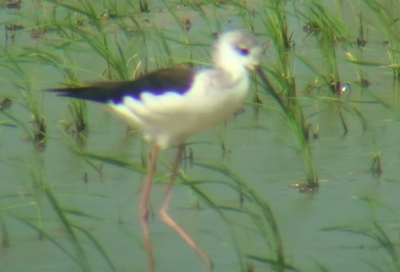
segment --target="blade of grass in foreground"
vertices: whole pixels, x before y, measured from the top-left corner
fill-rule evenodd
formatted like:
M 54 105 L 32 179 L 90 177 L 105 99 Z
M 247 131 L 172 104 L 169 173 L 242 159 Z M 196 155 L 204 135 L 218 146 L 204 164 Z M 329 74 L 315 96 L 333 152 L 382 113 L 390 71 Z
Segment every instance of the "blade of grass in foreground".
M 376 217 L 381 216 L 377 213 L 381 210 L 385 212 L 389 212 L 395 216 L 395 220 L 398 221 L 398 216 L 397 209 L 392 208 L 382 201 L 370 196 L 362 196 L 357 198 L 367 203 L 371 214 L 372 218 L 369 224 L 365 226 L 348 225 L 328 227 L 322 229 L 322 231 L 337 231 L 360 235 L 364 236 L 376 242 L 386 253 L 389 258 L 390 262 L 389 264 L 385 258 L 381 258 L 386 266 L 382 267 L 375 263 L 373 265 L 372 261 L 366 261 L 369 265 L 373 267 L 378 271 L 395 271 L 400 272 L 400 253 L 398 249 L 398 238 L 396 242 L 392 237 L 398 237 L 399 231 L 398 223 L 393 224 L 396 227 L 390 226 L 391 228 L 383 227 Z M 395 232 L 395 234 L 391 233 Z
M 238 260 L 242 271 L 249 271 L 248 263 L 244 260 L 242 250 L 236 237 L 236 235 L 232 224 L 226 215 L 223 213 L 221 208 L 202 190 L 197 185 L 203 182 L 197 182 L 189 180 L 180 174 L 179 178 L 183 181 L 183 184 L 189 186 L 192 191 L 208 206 L 220 216 L 227 226 L 233 241 L 233 246 L 237 255 Z
M 79 265 L 83 271 L 91 271 L 90 266 L 85 253 L 76 235 L 72 225 L 69 221 L 63 209 L 59 203 L 58 203 L 57 199 L 46 183 L 41 180 L 38 180 L 38 176 L 33 178 L 35 185 L 43 191 L 50 203 L 53 209 L 56 213 L 67 233 L 70 239 L 69 239 L 72 245 L 76 252 L 76 259 Z
M 12 216 L 18 220 L 22 222 L 31 228 L 40 233 L 40 235 L 44 237 L 58 248 L 68 256 L 68 257 L 79 265 L 80 265 L 80 261 L 73 255 L 62 245 L 54 239 L 53 239 L 51 235 L 47 234 L 43 229 L 39 228 L 27 220 L 21 217 L 14 215 L 10 215 Z
M 97 239 L 85 229 L 75 224 L 73 226 L 77 229 L 79 230 L 87 236 L 92 242 L 97 250 L 103 257 L 107 263 L 111 271 L 116 271 L 115 267 L 112 262 L 110 258 L 105 250 Z
M 92 159 L 100 161 L 105 163 L 131 170 L 140 174 L 144 174 L 144 176 L 147 172 L 146 168 L 141 165 L 138 163 L 125 160 L 115 156 L 98 153 L 85 151 L 71 150 L 73 152 L 84 159 L 84 160 L 88 162 L 88 164 L 94 167 L 96 171 L 100 171 L 95 167 L 93 165 L 88 159 Z M 164 174 L 158 173 L 154 173 L 154 177 L 158 180 L 160 180 L 164 182 L 169 182 L 169 177 Z
M 246 200 L 254 204 L 260 214 L 247 210 L 246 206 L 242 207 L 248 214 L 258 228 L 259 231 L 262 235 L 262 237 L 266 244 L 270 247 L 272 254 L 272 258 L 258 257 L 246 254 L 246 256 L 250 256 L 255 260 L 263 260 L 271 264 L 276 271 L 283 271 L 291 266 L 286 264 L 284 253 L 283 244 L 279 228 L 272 210 L 268 204 L 264 201 L 262 197 L 258 195 L 248 183 L 236 173 L 227 167 L 221 164 L 213 164 L 197 163 L 195 164 L 205 168 L 222 174 L 232 180 L 237 184 Z M 264 218 L 265 221 L 260 222 L 260 218 Z

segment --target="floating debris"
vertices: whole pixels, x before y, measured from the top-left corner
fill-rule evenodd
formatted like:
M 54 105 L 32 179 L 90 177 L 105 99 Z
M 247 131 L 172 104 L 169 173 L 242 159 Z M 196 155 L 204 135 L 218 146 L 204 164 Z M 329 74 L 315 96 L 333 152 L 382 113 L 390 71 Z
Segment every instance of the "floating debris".
M 321 31 L 320 30 L 320 29 L 317 23 L 311 21 L 307 21 L 306 23 L 307 24 L 302 27 L 303 31 L 307 33 L 307 34 L 311 34 L 317 32 Z
M 10 108 L 12 104 L 12 100 L 8 98 L 3 98 L 1 102 L 0 103 L 0 109 L 1 111 L 6 109 Z
M 14 1 L 5 3 L 4 5 L 5 5 L 7 9 L 20 9 L 21 7 L 21 0 L 16 0 Z
M 33 28 L 31 32 L 31 38 L 33 39 L 37 39 L 42 38 L 45 33 L 46 33 L 47 29 L 43 27 L 39 27 L 37 28 Z
M 105 12 L 100 15 L 100 19 L 114 19 L 123 17 L 123 15 L 118 15 L 117 13 L 109 12 L 107 8 L 105 11 Z
M 9 25 L 5 25 L 5 30 L 10 31 L 20 30 L 24 28 L 21 24 L 7 24 Z
M 192 25 L 190 20 L 187 18 L 182 22 L 183 29 L 186 31 L 189 31 Z
M 365 46 L 367 43 L 367 41 L 363 39 L 359 38 L 356 40 L 356 43 L 358 48 L 362 47 L 366 47 Z
M 295 183 L 297 184 L 292 184 L 291 183 L 290 188 L 295 189 L 300 193 L 310 193 L 315 192 L 318 188 L 318 183 L 317 185 L 313 187 L 306 183 Z

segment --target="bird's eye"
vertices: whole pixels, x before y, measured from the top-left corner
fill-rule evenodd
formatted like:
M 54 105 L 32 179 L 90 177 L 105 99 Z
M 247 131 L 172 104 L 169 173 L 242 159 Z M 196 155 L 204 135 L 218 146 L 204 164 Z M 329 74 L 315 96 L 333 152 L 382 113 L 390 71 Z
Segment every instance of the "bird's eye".
M 242 55 L 245 56 L 249 55 L 250 52 L 249 49 L 245 48 L 237 47 L 238 52 Z

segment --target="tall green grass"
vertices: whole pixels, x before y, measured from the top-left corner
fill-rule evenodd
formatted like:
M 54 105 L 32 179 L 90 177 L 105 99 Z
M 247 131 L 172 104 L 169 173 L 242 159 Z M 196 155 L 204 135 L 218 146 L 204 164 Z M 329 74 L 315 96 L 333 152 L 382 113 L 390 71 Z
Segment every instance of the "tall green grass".
M 343 87 L 348 83 L 354 92 L 361 92 L 395 116 L 397 116 L 400 39 L 396 14 L 380 1 L 368 0 L 359 1 L 358 5 L 371 9 L 379 22 L 376 26 L 388 40 L 387 52 L 390 63 L 365 60 L 357 47 L 357 38 L 349 34 L 348 27 L 341 19 L 341 15 L 332 10 L 330 5 L 340 5 L 344 1 L 305 1 L 287 2 L 274 0 L 266 1 L 260 5 L 233 0 L 222 3 L 214 1 L 181 1 L 187 11 L 196 11 L 200 20 L 205 26 L 202 35 L 210 37 L 226 28 L 224 20 L 218 16 L 218 11 L 231 9 L 241 25 L 258 35 L 260 39 L 269 39 L 271 44 L 265 54 L 275 56 L 272 63 L 263 63 L 262 68 L 269 75 L 259 81 L 253 73 L 254 85 L 266 92 L 254 93 L 253 104 L 258 111 L 270 112 L 272 107 L 266 104 L 267 99 L 275 100 L 273 111 L 278 113 L 279 120 L 291 130 L 296 148 L 304 165 L 306 181 L 305 191 L 314 191 L 319 185 L 319 176 L 313 152 L 310 116 L 319 115 L 318 111 L 305 110 L 309 101 L 331 106 L 342 123 L 343 135 L 353 132 L 346 120 L 357 119 L 363 130 L 372 134 L 372 164 L 367 166 L 377 178 L 383 172 L 382 157 L 372 126 L 364 114 L 351 99 L 347 99 Z M 129 2 L 125 4 L 137 12 L 123 11 L 119 2 L 109 1 L 102 3 L 83 1 L 68 2 L 46 1 L 57 7 L 50 10 L 40 11 L 48 16 L 40 26 L 57 32 L 56 39 L 44 46 L 28 46 L 16 51 L 3 50 L 0 54 L 0 66 L 16 75 L 20 79 L 14 82 L 21 94 L 23 105 L 32 116 L 32 123 L 22 119 L 17 113 L 5 109 L 1 111 L 2 117 L 15 124 L 28 135 L 37 148 L 46 143 L 46 118 L 43 112 L 41 83 L 30 77 L 25 65 L 51 66 L 56 68 L 63 79 L 62 85 L 79 86 L 85 83 L 80 73 L 90 74 L 104 80 L 128 80 L 157 68 L 177 65 L 182 62 L 201 63 L 195 56 L 198 49 L 206 50 L 210 49 L 193 40 L 193 36 L 183 25 L 184 15 L 169 1 L 163 1 L 166 12 L 175 24 L 174 31 L 143 23 L 137 13 L 150 13 L 152 1 Z M 231 236 L 230 247 L 235 251 L 240 271 L 251 271 L 256 263 L 267 265 L 274 271 L 300 271 L 290 260 L 280 227 L 275 214 L 268 202 L 239 173 L 222 163 L 200 163 L 195 161 L 195 165 L 219 174 L 229 180 L 220 184 L 237 194 L 238 202 L 233 205 L 223 205 L 209 195 L 201 186 L 212 183 L 208 180 L 193 180 L 184 175 L 179 176 L 180 185 L 186 185 L 200 202 L 219 215 Z M 34 189 L 33 205 L 37 208 L 37 220 L 31 220 L 12 212 L 13 216 L 57 247 L 83 271 L 92 271 L 93 263 L 87 256 L 87 247 L 97 249 L 111 271 L 118 270 L 100 241 L 78 223 L 80 217 L 93 218 L 89 214 L 66 207 L 55 192 L 51 181 L 47 181 L 41 155 L 37 152 L 35 162 L 38 168 L 29 169 Z M 114 156 L 86 150 L 81 145 L 71 148 L 77 158 L 85 162 L 97 172 L 102 172 L 93 160 L 130 170 L 145 175 L 147 147 L 142 141 L 138 151 L 141 162 L 125 160 Z M 367 236 L 384 249 L 394 271 L 400 271 L 396 241 L 387 234 L 386 227 L 375 218 L 370 229 L 335 227 L 327 230 L 341 230 Z M 392 69 L 394 86 L 393 101 L 387 102 L 368 89 L 364 67 L 378 67 L 385 65 Z M 41 206 L 45 199 L 50 205 L 65 232 L 69 246 L 59 241 L 43 226 Z M 78 134 L 89 129 L 85 102 L 71 99 L 69 106 L 72 122 L 64 122 L 66 128 L 73 126 Z M 301 31 L 301 27 L 294 29 L 289 23 L 294 17 L 311 31 L 301 38 L 311 42 L 322 61 L 317 62 L 309 55 L 300 53 L 295 45 L 301 42 L 293 38 L 295 32 Z M 102 60 L 102 68 L 87 72 L 79 67 L 79 63 L 74 54 L 91 54 Z M 354 15 L 359 25 L 358 40 L 369 42 L 363 32 L 373 20 L 362 14 L 354 3 Z M 244 229 L 261 240 L 263 251 L 255 252 L 246 245 L 247 240 L 237 234 Z M 310 70 L 309 85 L 304 88 L 300 87 L 296 67 L 299 62 Z M 3 244 L 7 244 L 7 220 L 6 211 L 15 210 L 10 207 L 0 207 Z M 342 64 L 351 67 L 357 75 L 359 82 L 346 82 L 350 79 L 341 73 Z M 163 169 L 155 175 L 159 181 L 168 182 Z M 242 225 L 231 219 L 238 215 L 246 217 L 247 221 Z M 105 11 L 117 15 L 114 19 L 100 16 Z M 178 58 L 173 54 L 176 47 L 185 52 Z M 220 136 L 221 149 L 226 150 L 225 140 Z M 393 1 L 393 10 L 399 7 L 397 2 Z

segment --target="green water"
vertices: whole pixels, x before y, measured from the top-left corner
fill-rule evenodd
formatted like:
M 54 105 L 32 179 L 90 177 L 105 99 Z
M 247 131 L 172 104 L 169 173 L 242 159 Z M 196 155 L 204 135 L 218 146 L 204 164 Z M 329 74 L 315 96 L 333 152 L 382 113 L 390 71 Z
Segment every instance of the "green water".
M 329 97 L 327 87 L 319 80 L 311 93 L 305 87 L 317 77 L 315 73 L 293 55 L 299 54 L 323 70 L 323 61 L 313 35 L 307 35 L 302 28 L 306 23 L 297 11 L 307 12 L 309 1 L 286 2 L 289 30 L 296 45 L 291 58 L 297 89 L 306 119 L 318 137 L 309 141 L 320 184 L 319 188 L 310 193 L 303 193 L 291 188 L 291 184 L 306 182 L 303 159 L 297 149 L 295 137 L 280 113 L 280 109 L 270 95 L 258 84 L 263 107 L 256 110 L 249 95 L 243 114 L 234 117 L 225 125 L 191 138 L 190 143 L 194 157 L 194 166 L 188 163 L 180 165 L 188 180 L 204 182 L 199 187 L 217 206 L 232 208 L 216 210 L 196 196 L 188 185 L 176 185 L 169 212 L 199 243 L 212 260 L 216 271 L 242 271 L 237 252 L 254 271 L 274 271 L 269 264 L 250 259 L 249 255 L 272 258 L 272 240 L 265 239 L 248 213 L 233 210 L 258 211 L 253 203 L 245 201 L 242 208 L 239 194 L 231 178 L 198 165 L 204 163 L 216 166 L 223 165 L 250 184 L 252 189 L 272 208 L 280 231 L 286 262 L 300 271 L 378 271 L 398 271 L 385 246 L 370 237 L 355 232 L 366 232 L 382 238 L 386 233 L 393 245 L 393 256 L 397 256 L 399 189 L 398 107 L 396 82 L 393 77 L 388 54 L 387 36 L 376 14 L 362 1 L 333 1 L 325 4 L 331 12 L 341 17 L 354 43 L 359 34 L 358 16 L 362 11 L 367 45 L 363 48 L 352 48 L 360 60 L 381 65 L 362 66 L 371 84 L 365 91 L 357 86 L 356 65 L 347 62 L 346 48 L 336 46 L 339 72 L 342 82 L 351 84 L 351 90 L 341 95 L 342 111 L 349 132 L 345 135 L 336 104 L 324 102 L 320 97 Z M 0 99 L 9 98 L 13 103 L 0 117 L 0 218 L 1 222 L 0 271 L 80 271 L 78 253 L 56 210 L 35 180 L 40 180 L 50 189 L 58 203 L 65 209 L 68 220 L 83 229 L 96 240 L 98 245 L 84 232 L 74 229 L 92 271 L 113 271 L 104 256 L 108 256 L 116 271 L 147 271 L 146 255 L 141 243 L 141 232 L 137 214 L 143 176 L 136 171 L 75 153 L 78 149 L 73 125 L 65 129 L 72 121 L 68 100 L 43 92 L 44 88 L 60 86 L 66 77 L 62 72 L 34 57 L 34 49 L 48 51 L 64 60 L 80 81 L 104 80 L 107 76 L 106 63 L 77 33 L 75 43 L 63 54 L 67 40 L 51 28 L 39 39 L 31 39 L 31 29 L 40 24 L 51 24 L 52 3 L 23 2 L 20 10 L 0 9 L 1 24 L 22 24 L 25 28 L 14 32 L 14 42 L 1 26 L 0 77 Z M 169 4 L 170 10 L 165 9 L 162 2 L 150 2 L 151 12 L 145 14 L 133 13 L 141 29 L 127 17 L 137 4 L 118 3 L 116 12 L 126 16 L 116 20 L 101 20 L 111 52 L 116 52 L 118 43 L 129 60 L 122 61 L 127 67 L 127 76 L 165 66 L 192 59 L 197 63 L 208 63 L 213 31 L 249 28 L 249 15 L 231 2 L 199 5 L 206 17 L 195 7 Z M 87 117 L 89 128 L 82 150 L 111 158 L 118 158 L 139 166 L 148 153 L 148 147 L 136 133 L 127 134 L 127 127 L 98 104 L 87 103 Z M 151 237 L 158 271 L 205 271 L 195 253 L 170 229 L 155 216 L 150 219 Z M 32 112 L 26 104 L 33 100 L 45 118 L 47 139 L 43 151 L 36 149 L 21 126 L 32 128 Z M 159 175 L 152 190 L 151 204 L 155 214 L 165 191 L 165 183 L 175 152 L 173 147 L 162 152 L 157 169 Z M 262 1 L 247 3 L 247 9 L 257 8 L 254 17 L 255 32 L 262 44 L 270 40 L 262 22 Z M 78 16 L 60 5 L 56 10 L 56 19 L 68 25 Z M 263 57 L 263 65 L 277 67 L 276 50 L 272 44 Z M 370 170 L 376 152 L 380 152 L 383 172 L 379 175 L 372 174 Z M 160 44 L 159 33 L 155 29 L 162 29 L 173 56 L 170 60 Z M 83 30 L 96 37 L 100 34 L 81 13 L 84 20 Z M 93 2 L 96 13 L 100 15 L 112 3 Z M 189 31 L 183 33 L 174 16 L 181 22 L 189 18 L 192 25 Z M 25 77 L 20 77 L 7 56 L 14 56 Z M 398 6 L 396 2 L 384 1 L 384 5 L 391 11 Z M 30 86 L 33 99 L 21 87 L 24 82 Z M 354 109 L 360 114 L 368 126 L 365 131 Z M 326 230 L 345 226 L 348 232 Z M 46 234 L 41 238 L 38 230 Z M 140 31 L 147 34 L 144 40 Z M 226 215 L 226 222 L 219 213 Z

